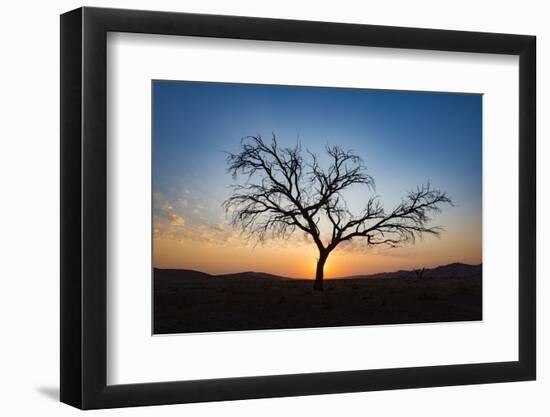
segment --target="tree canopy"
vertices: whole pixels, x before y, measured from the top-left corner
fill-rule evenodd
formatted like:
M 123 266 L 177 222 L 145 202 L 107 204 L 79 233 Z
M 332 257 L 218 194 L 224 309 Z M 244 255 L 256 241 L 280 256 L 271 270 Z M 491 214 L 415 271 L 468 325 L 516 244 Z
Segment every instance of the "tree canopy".
M 318 156 L 308 150 L 304 152 L 299 143 L 292 147 L 280 147 L 274 134 L 268 143 L 259 135 L 243 137 L 238 153 L 228 153 L 227 160 L 228 170 L 236 181 L 241 177 L 245 180 L 232 186 L 232 194 L 223 204 L 231 216 L 232 225 L 250 238 L 254 238 L 261 242 L 269 237 L 285 238 L 299 230 L 313 239 L 319 251 L 315 288 L 323 289 L 323 268 L 327 257 L 340 243 L 362 238 L 367 246 L 384 245 L 395 247 L 412 242 L 425 234 L 438 236 L 443 228 L 430 225 L 432 215 L 441 211 L 441 204 L 453 204 L 447 194 L 426 184 L 421 185 L 404 196 L 400 203 L 391 210 L 387 211 L 375 193 L 375 181 L 367 172 L 362 159 L 352 151 L 329 145 L 325 147 L 327 163 L 323 166 Z M 366 188 L 364 208 L 358 213 L 352 213 L 345 201 L 344 192 L 353 186 L 361 186 Z M 328 233 L 323 234 L 320 225 L 322 219 L 330 226 Z

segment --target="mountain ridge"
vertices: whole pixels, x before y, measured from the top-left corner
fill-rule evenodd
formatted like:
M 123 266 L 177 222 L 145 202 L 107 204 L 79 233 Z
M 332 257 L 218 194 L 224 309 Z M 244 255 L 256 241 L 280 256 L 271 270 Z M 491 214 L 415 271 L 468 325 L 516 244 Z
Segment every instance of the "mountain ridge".
M 444 265 L 440 265 L 432 268 L 425 268 L 423 274 L 423 278 L 438 278 L 449 277 L 464 278 L 478 276 L 482 273 L 482 264 L 468 264 L 459 262 L 456 262 Z M 217 278 L 221 279 L 228 278 L 260 278 L 284 280 L 289 280 L 310 279 L 308 278 L 290 277 L 256 271 L 248 271 L 232 273 L 216 274 L 211 274 L 204 272 L 190 269 L 160 268 L 154 268 L 155 270 L 176 273 L 192 274 L 196 278 Z M 369 274 L 363 274 L 347 276 L 341 276 L 333 278 L 325 278 L 329 280 L 354 279 L 378 279 L 383 278 L 387 279 L 396 278 L 416 278 L 417 274 L 415 269 L 410 270 L 402 270 Z

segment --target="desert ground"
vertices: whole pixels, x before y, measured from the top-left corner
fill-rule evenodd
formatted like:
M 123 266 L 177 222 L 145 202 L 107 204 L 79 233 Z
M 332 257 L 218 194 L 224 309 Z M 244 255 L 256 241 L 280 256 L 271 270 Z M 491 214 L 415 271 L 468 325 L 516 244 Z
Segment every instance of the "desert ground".
M 425 271 L 421 279 L 412 271 L 403 271 L 365 276 L 325 280 L 325 291 L 313 291 L 311 280 L 286 278 L 262 273 L 252 272 L 224 275 L 211 275 L 197 271 L 183 270 L 154 269 L 154 334 L 298 328 L 461 321 L 482 320 L 482 284 L 481 265 L 452 264 Z

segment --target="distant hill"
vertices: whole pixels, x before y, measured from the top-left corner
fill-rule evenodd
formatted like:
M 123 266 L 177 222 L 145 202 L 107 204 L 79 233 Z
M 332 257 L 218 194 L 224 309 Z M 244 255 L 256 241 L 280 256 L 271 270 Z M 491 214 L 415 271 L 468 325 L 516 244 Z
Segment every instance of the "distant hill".
M 461 263 L 451 263 L 451 264 L 439 266 L 431 269 L 426 268 L 423 274 L 423 278 L 458 278 L 479 277 L 482 273 L 482 264 L 472 265 Z M 379 273 L 366 275 L 358 275 L 346 277 L 341 277 L 350 279 L 365 278 L 376 279 L 385 278 L 415 278 L 416 274 L 414 270 L 399 270 L 399 271 Z
M 250 271 L 234 273 L 222 274 L 210 274 L 203 272 L 194 270 L 182 269 L 164 269 L 154 268 L 155 272 L 161 272 L 166 275 L 184 275 L 190 278 L 257 278 L 280 279 L 286 280 L 292 278 L 280 276 L 272 274 L 260 272 Z
M 163 281 L 175 283 L 182 280 L 203 280 L 207 278 L 226 279 L 248 279 L 291 280 L 292 278 L 267 273 L 250 271 L 226 274 L 215 275 L 193 270 L 179 269 L 159 269 L 155 268 L 155 275 L 162 275 Z M 461 263 L 452 263 L 447 265 L 444 265 L 429 269 L 425 269 L 423 276 L 425 278 L 458 278 L 479 277 L 482 273 L 482 264 L 476 265 L 472 265 Z M 366 275 L 361 275 L 338 277 L 337 279 L 383 279 L 398 278 L 415 278 L 416 274 L 414 270 L 398 270 L 400 271 L 378 273 Z
M 271 279 L 282 280 L 288 280 L 293 278 L 280 276 L 272 274 L 267 273 L 250 271 L 235 273 L 229 274 L 213 275 L 214 277 L 221 278 L 252 278 L 250 279 L 259 278 Z

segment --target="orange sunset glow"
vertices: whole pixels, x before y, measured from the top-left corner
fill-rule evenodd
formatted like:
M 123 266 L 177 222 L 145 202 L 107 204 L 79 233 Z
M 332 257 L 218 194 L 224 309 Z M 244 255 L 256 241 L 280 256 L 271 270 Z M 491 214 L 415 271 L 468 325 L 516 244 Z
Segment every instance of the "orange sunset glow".
M 313 278 L 315 274 L 315 265 L 318 254 L 313 242 L 304 242 L 299 240 L 270 242 L 264 245 L 256 245 L 239 238 L 237 233 L 226 242 L 216 243 L 209 239 L 205 239 L 164 237 L 157 233 L 154 242 L 154 264 L 156 268 L 179 269 L 191 269 L 216 274 L 221 274 L 245 271 L 260 271 L 288 277 L 303 278 Z M 424 267 L 428 268 L 455 262 L 460 252 L 460 262 L 471 264 L 481 264 L 481 241 L 480 224 L 473 221 L 469 224 L 455 227 L 448 227 L 441 238 L 427 237 L 413 245 L 400 248 L 337 248 L 325 264 L 325 274 L 327 278 L 334 278 Z

